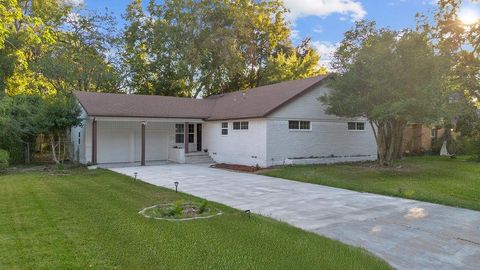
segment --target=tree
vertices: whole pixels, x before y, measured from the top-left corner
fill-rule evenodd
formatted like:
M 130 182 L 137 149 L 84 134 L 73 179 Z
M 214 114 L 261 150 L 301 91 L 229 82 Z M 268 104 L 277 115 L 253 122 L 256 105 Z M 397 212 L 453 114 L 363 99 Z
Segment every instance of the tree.
M 0 149 L 5 149 L 10 153 L 11 159 L 15 162 L 22 162 L 24 159 L 24 154 L 25 144 L 30 143 L 33 149 L 36 136 L 38 135 L 38 124 L 35 119 L 43 100 L 37 95 L 18 95 L 14 97 L 6 96 L 0 98 Z
M 459 15 L 460 9 L 464 1 L 460 0 L 438 0 L 438 9 L 435 15 L 435 24 L 432 25 L 424 18 L 422 26 L 430 31 L 432 41 L 442 54 L 452 57 L 450 80 L 451 85 L 456 88 L 457 92 L 463 93 L 471 100 L 476 99 L 480 99 L 480 20 L 470 25 L 466 25 L 461 19 Z
M 67 145 L 68 131 L 72 127 L 80 125 L 82 120 L 80 117 L 81 112 L 77 102 L 70 94 L 59 93 L 44 100 L 35 120 L 38 126 L 38 133 L 46 135 L 50 140 L 50 144 L 52 152 L 52 159 L 56 164 L 60 164 L 65 158 L 66 149 Z
M 447 145 L 455 145 L 454 137 L 450 135 L 450 129 L 454 127 L 458 131 L 462 131 L 462 138 L 470 137 L 477 141 L 477 136 L 470 132 L 464 132 L 465 123 L 462 123 L 462 119 L 471 119 L 472 115 L 476 117 L 476 111 L 480 106 L 479 100 L 480 96 L 480 19 L 475 23 L 469 24 L 465 24 L 459 14 L 460 9 L 464 1 L 460 0 L 439 0 L 437 8 L 432 25 L 430 18 L 422 14 L 417 15 L 418 21 L 418 28 L 429 34 L 429 38 L 440 54 L 447 56 L 451 59 L 447 81 L 447 86 L 452 93 L 450 97 L 451 101 L 449 110 L 445 110 L 443 124 L 446 129 L 446 135 Z
M 0 92 L 10 95 L 29 94 L 53 95 L 58 91 L 82 90 L 87 91 L 106 91 L 113 92 L 121 90 L 120 63 L 114 61 L 113 55 L 119 50 L 118 43 L 118 38 L 115 34 L 115 22 L 112 16 L 88 11 L 71 5 L 69 1 L 47 0 L 4 0 L 0 6 Z
M 266 67 L 265 75 L 261 84 L 268 84 L 297 79 L 307 78 L 328 73 L 325 67 L 318 68 L 320 57 L 310 45 L 310 39 L 306 39 L 296 48 L 288 53 L 280 52 L 276 56 L 271 56 Z
M 290 41 L 290 29 L 285 17 L 287 11 L 280 1 L 221 0 L 193 1 L 166 0 L 160 5 L 151 0 L 146 13 L 142 8 L 141 0 L 135 0 L 129 6 L 125 17 L 129 23 L 125 30 L 124 38 L 126 46 L 125 60 L 127 64 L 133 89 L 136 93 L 185 96 L 197 97 L 201 94 L 205 96 L 254 87 L 277 81 L 282 78 L 273 76 L 273 70 L 290 69 L 291 74 L 282 76 L 289 79 L 301 78 L 322 72 L 315 60 L 320 58 L 311 47 L 306 54 L 298 54 Z M 299 69 L 292 73 L 295 68 Z
M 39 95 L 25 95 L 5 96 L 0 99 L 0 148 L 8 151 L 12 155 L 12 159 L 16 162 L 22 162 L 24 157 L 24 150 L 27 143 L 33 148 L 38 135 L 42 134 L 49 138 L 52 150 L 53 161 L 58 164 L 64 159 L 65 155 L 59 153 L 65 153 L 67 143 L 65 139 L 70 128 L 74 126 L 80 125 L 82 119 L 80 119 L 80 109 L 75 100 L 70 94 L 59 93 L 55 95 L 43 97 Z
M 331 86 L 335 90 L 321 99 L 327 106 L 328 113 L 344 117 L 367 117 L 374 132 L 378 150 L 378 159 L 381 166 L 391 166 L 400 155 L 403 129 L 408 122 L 425 123 L 438 119 L 447 99 L 445 91 L 444 80 L 448 65 L 443 57 L 436 55 L 434 48 L 427 38 L 426 34 L 407 30 L 401 32 L 397 32 L 386 29 L 377 29 L 374 23 L 362 21 L 357 23 L 355 28 L 345 34 L 345 37 L 335 55 L 334 65 L 338 68 L 339 72 Z
M 81 13 L 73 13 L 67 19 L 62 27 L 66 30 L 58 32 L 58 40 L 45 54 L 32 64 L 32 69 L 44 75 L 53 86 L 57 92 L 70 92 L 74 90 L 81 91 L 108 92 L 121 92 L 123 87 L 120 67 L 121 63 L 114 58 L 121 47 L 117 36 L 116 21 L 111 15 L 88 11 L 84 11 Z
M 127 10 L 123 17 L 129 23 L 125 28 L 123 35 L 124 48 L 122 58 L 126 68 L 128 84 L 129 88 L 137 92 L 146 94 L 151 93 L 154 91 L 150 76 L 149 68 L 149 64 L 147 61 L 148 52 L 147 51 L 148 43 L 154 41 L 146 39 L 153 34 L 151 34 L 151 28 L 148 23 L 146 15 L 144 14 L 141 0 L 134 0 L 127 6 Z
M 31 63 L 40 57 L 56 40 L 56 29 L 62 24 L 63 20 L 70 11 L 71 6 L 56 0 L 7 0 L 2 2 L 0 9 L 1 20 L 0 33 L 0 91 L 10 94 L 31 93 L 38 92 L 45 93 L 49 93 L 53 90 L 51 86 L 43 75 L 36 72 L 32 71 L 30 67 Z

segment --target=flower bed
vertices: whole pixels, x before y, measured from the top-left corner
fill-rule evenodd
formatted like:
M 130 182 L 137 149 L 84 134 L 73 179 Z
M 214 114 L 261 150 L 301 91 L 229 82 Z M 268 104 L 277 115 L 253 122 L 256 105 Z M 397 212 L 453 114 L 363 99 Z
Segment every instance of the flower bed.
M 212 208 L 208 206 L 208 202 L 206 201 L 200 203 L 196 202 L 190 202 L 179 201 L 172 203 L 154 205 L 143 209 L 138 213 L 147 218 L 157 219 L 162 220 L 169 220 L 182 221 L 189 220 L 210 218 L 222 214 L 218 209 Z

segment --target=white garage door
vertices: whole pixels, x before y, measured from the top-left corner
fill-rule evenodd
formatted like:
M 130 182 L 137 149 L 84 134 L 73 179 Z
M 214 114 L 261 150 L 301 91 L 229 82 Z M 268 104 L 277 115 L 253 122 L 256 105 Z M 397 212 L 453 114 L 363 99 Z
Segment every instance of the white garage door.
M 151 161 L 168 160 L 168 131 L 153 130 L 149 130 L 147 125 L 146 138 L 146 144 L 145 151 L 146 161 Z
M 135 158 L 135 131 L 128 129 L 104 128 L 98 128 L 97 135 L 98 142 L 97 143 L 98 150 L 97 151 L 97 159 L 98 163 L 105 163 L 128 162 L 133 162 Z
M 135 123 L 113 123 L 105 122 L 98 126 L 97 135 L 98 142 L 97 159 L 98 163 L 110 163 L 133 162 L 139 162 L 141 158 L 141 131 Z M 168 160 L 168 130 L 158 128 L 149 130 L 149 126 L 147 126 L 146 135 L 146 161 L 151 161 Z

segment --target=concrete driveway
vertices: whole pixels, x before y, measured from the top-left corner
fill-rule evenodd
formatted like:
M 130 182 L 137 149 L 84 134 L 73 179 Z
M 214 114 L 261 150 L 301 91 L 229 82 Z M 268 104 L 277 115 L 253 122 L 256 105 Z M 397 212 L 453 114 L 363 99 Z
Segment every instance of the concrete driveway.
M 204 165 L 169 164 L 157 166 L 118 168 L 112 168 L 113 171 L 132 176 L 134 172 L 138 172 L 138 178 L 146 182 L 159 186 L 174 189 L 174 182 L 178 181 L 180 191 L 243 210 L 249 209 L 253 212 L 286 222 L 292 225 L 348 244 L 365 248 L 399 269 L 480 269 L 480 212 L 409 200 L 316 185 L 245 173 L 240 173 L 210 168 Z

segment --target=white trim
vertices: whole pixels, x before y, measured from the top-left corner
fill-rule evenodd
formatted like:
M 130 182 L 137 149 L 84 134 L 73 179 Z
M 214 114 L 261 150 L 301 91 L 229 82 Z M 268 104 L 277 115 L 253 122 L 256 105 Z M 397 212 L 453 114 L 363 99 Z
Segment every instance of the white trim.
M 312 121 L 308 120 L 301 120 L 293 119 L 289 119 L 287 122 L 287 127 L 290 132 L 311 132 L 312 130 Z M 292 129 L 290 128 L 290 124 L 291 120 L 292 122 L 294 121 L 298 122 L 299 128 L 297 129 Z M 308 122 L 309 124 L 309 128 L 307 129 L 301 129 L 300 126 L 301 125 L 300 122 Z
M 367 128 L 366 126 L 366 122 L 362 121 L 348 121 L 347 124 L 347 131 L 352 132 L 365 132 Z M 348 124 L 351 123 L 355 123 L 355 129 L 349 129 Z M 363 129 L 357 129 L 357 124 L 359 123 L 363 123 L 364 127 Z
M 122 121 L 147 122 L 145 121 L 152 122 L 159 122 L 178 123 L 182 122 L 195 123 L 202 123 L 206 122 L 200 119 L 178 118 L 148 118 L 120 117 L 100 117 L 90 116 L 88 117 L 92 119 L 94 118 L 98 121 Z
M 233 121 L 232 124 L 232 130 L 235 131 L 248 131 L 250 127 L 249 121 Z M 247 123 L 247 128 L 242 128 L 242 123 Z M 235 129 L 235 123 L 239 123 L 239 129 Z
M 230 131 L 229 130 L 229 122 L 221 122 L 220 125 L 221 133 L 220 131 L 221 136 L 225 137 L 228 136 Z M 224 123 L 228 124 L 227 125 L 227 126 L 225 129 L 223 126 Z M 223 134 L 223 130 L 227 130 L 227 134 Z

